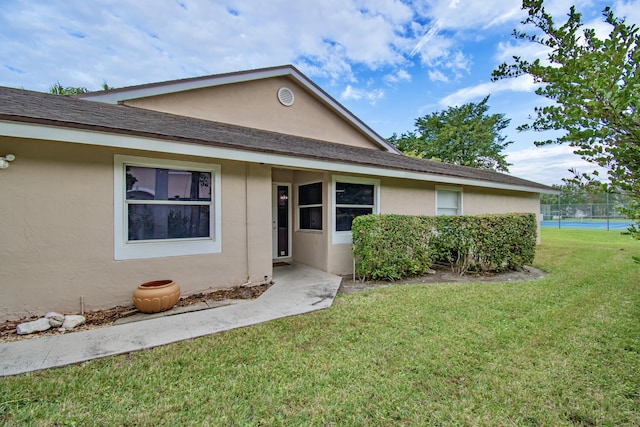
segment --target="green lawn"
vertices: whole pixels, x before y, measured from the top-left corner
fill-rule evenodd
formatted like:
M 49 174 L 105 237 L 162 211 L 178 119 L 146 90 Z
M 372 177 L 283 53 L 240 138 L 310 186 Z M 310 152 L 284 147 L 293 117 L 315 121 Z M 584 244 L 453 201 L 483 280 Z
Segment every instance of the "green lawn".
M 640 256 L 640 242 L 613 232 L 544 229 L 535 264 L 549 273 L 546 278 L 532 282 L 405 285 L 339 297 L 331 309 L 137 353 L 89 362 L 80 365 L 0 379 L 0 424 L 11 425 L 370 425 L 575 426 L 640 426 L 640 264 L 634 263 L 631 255 Z

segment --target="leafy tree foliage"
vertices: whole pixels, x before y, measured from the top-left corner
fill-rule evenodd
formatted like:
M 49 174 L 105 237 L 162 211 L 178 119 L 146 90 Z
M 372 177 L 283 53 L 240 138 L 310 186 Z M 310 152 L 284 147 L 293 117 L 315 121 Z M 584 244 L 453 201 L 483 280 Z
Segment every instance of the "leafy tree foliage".
M 540 200 L 541 204 L 549 204 L 553 205 L 558 204 L 599 204 L 608 203 L 618 205 L 625 205 L 631 202 L 629 197 L 613 188 L 600 186 L 588 188 L 577 184 L 570 180 L 566 180 L 564 184 L 554 184 L 551 186 L 563 192 L 559 195 L 551 194 L 540 194 Z
M 90 91 L 85 87 L 80 87 L 66 86 L 66 87 L 62 85 L 58 82 L 50 86 L 49 92 L 53 94 L 67 96 L 86 93 Z M 102 85 L 102 90 L 107 90 L 114 89 L 113 87 L 109 87 L 106 81 Z
M 478 103 L 468 103 L 458 107 L 450 107 L 446 110 L 430 114 L 415 120 L 416 130 L 398 135 L 394 134 L 389 141 L 406 154 L 461 165 L 507 172 L 509 164 L 502 150 L 513 141 L 505 142 L 506 138 L 500 133 L 510 124 L 510 119 L 506 119 L 503 114 L 488 114 L 488 96 Z
M 640 77 L 638 66 L 640 59 L 640 40 L 637 27 L 615 17 L 611 9 L 607 7 L 603 12 L 605 20 L 610 26 L 610 33 L 606 39 L 599 39 L 593 29 L 583 27 L 581 15 L 574 7 L 570 8 L 566 22 L 557 26 L 550 14 L 545 11 L 542 0 L 523 0 L 523 7 L 528 13 L 528 17 L 521 23 L 534 29 L 531 33 L 514 30 L 514 35 L 517 39 L 539 44 L 550 50 L 544 61 L 537 59 L 531 62 L 517 56 L 513 58 L 513 63 L 500 65 L 493 73 L 494 80 L 527 74 L 532 76 L 535 82 L 543 84 L 535 92 L 551 100 L 552 104 L 535 109 L 536 116 L 531 123 L 519 126 L 518 130 L 565 130 L 564 134 L 556 139 L 537 141 L 537 145 L 554 143 L 569 144 L 584 159 L 607 169 L 611 185 L 621 189 L 632 198 L 631 206 L 625 213 L 636 221 L 640 221 L 640 117 L 638 111 L 640 103 Z M 577 175 L 575 182 L 595 180 L 598 173 Z
M 87 93 L 88 89 L 84 87 L 66 87 L 62 85 L 58 82 L 49 87 L 49 92 L 53 94 L 60 95 L 68 96 L 78 94 Z

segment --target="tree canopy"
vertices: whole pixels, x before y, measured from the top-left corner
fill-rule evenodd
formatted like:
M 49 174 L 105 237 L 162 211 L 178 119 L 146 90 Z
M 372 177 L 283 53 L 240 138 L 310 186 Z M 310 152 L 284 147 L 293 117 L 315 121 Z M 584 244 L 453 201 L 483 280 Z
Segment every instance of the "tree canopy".
M 64 86 L 59 82 L 57 82 L 49 87 L 49 93 L 66 96 L 81 94 L 89 92 L 89 90 L 85 87 Z M 106 81 L 102 85 L 102 90 L 107 90 L 114 89 L 113 87 L 109 87 Z
M 532 32 L 514 30 L 513 34 L 517 39 L 539 44 L 548 49 L 546 58 L 529 61 L 515 55 L 511 64 L 503 63 L 493 73 L 493 80 L 515 77 L 527 74 L 533 77 L 534 81 L 542 85 L 535 92 L 553 102 L 549 105 L 535 108 L 535 115 L 531 123 L 520 125 L 517 129 L 538 131 L 563 130 L 564 134 L 554 139 L 536 141 L 537 146 L 553 143 L 568 144 L 575 148 L 575 153 L 591 163 L 606 168 L 611 185 L 627 192 L 633 201 L 627 213 L 633 220 L 640 221 L 640 117 L 638 111 L 640 100 L 640 77 L 638 71 L 640 39 L 636 25 L 627 25 L 623 19 L 616 18 L 609 6 L 603 10 L 604 21 L 610 25 L 610 32 L 607 38 L 600 39 L 593 28 L 585 28 L 581 15 L 574 7 L 570 8 L 566 22 L 558 25 L 544 8 L 542 0 L 523 0 L 523 7 L 529 14 L 522 24 Z M 594 172 L 576 178 L 596 179 L 598 173 Z
M 500 133 L 510 124 L 510 119 L 506 119 L 504 114 L 488 114 L 488 96 L 478 103 L 468 103 L 458 107 L 450 107 L 443 111 L 431 113 L 415 120 L 415 130 L 404 133 L 399 136 L 395 134 L 388 140 L 405 154 L 461 165 L 507 172 L 509 164 L 502 152 L 511 141 L 505 142 L 506 138 Z
M 618 206 L 627 205 L 630 201 L 629 197 L 613 188 L 606 188 L 602 187 L 586 188 L 567 179 L 564 184 L 553 184 L 552 187 L 563 192 L 559 195 L 551 194 L 540 194 L 540 200 L 541 204 L 602 204 L 607 203 L 614 204 Z

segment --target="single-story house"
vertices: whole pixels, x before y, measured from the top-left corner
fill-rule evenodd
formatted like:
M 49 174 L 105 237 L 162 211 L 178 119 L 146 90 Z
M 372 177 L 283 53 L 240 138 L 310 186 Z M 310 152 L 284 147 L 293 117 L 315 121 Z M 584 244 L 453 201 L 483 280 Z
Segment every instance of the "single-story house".
M 157 83 L 68 97 L 5 87 L 0 87 L 0 320 L 50 311 L 78 312 L 82 298 L 86 310 L 129 304 L 132 292 L 139 283 L 167 277 L 178 281 L 184 294 L 272 278 L 274 261 L 292 261 L 337 274 L 352 273 L 350 230 L 353 217 L 374 212 L 429 215 L 528 212 L 539 214 L 539 192 L 555 192 L 549 187 L 509 175 L 405 156 L 292 65 Z

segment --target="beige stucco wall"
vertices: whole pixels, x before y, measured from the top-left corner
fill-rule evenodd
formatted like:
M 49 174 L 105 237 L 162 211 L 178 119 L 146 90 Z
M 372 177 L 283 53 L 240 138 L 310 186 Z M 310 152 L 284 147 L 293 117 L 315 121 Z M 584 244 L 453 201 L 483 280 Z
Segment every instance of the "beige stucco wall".
M 535 213 L 539 217 L 540 208 L 539 203 L 539 194 L 501 190 L 486 189 L 474 187 L 467 187 L 464 189 L 463 202 L 464 215 L 475 215 L 487 213 L 493 213 L 497 214 L 502 213 L 529 212 Z
M 350 145 L 365 147 L 380 150 L 381 148 L 356 128 L 320 102 L 292 79 L 284 77 L 273 78 L 219 86 L 126 101 L 126 104 L 142 108 L 256 128 Z M 294 92 L 295 102 L 291 107 L 284 107 L 277 99 L 277 90 L 285 85 Z
M 245 164 L 246 186 L 246 204 L 244 204 L 246 211 L 246 225 L 243 227 L 246 231 L 245 235 L 247 239 L 246 245 L 248 269 L 247 280 L 252 281 L 264 280 L 265 277 L 271 278 L 272 270 L 272 256 L 271 249 L 272 245 L 271 222 L 271 215 L 265 215 L 265 206 L 270 206 L 271 200 L 271 166 L 259 164 Z M 223 211 L 223 231 L 225 239 L 233 239 L 234 229 L 226 230 L 226 218 Z M 226 200 L 223 188 L 223 210 Z M 234 197 L 228 193 L 227 198 Z M 225 176 L 223 168 L 223 181 Z
M 540 244 L 540 195 L 537 193 L 530 193 L 490 189 L 473 187 L 469 187 L 464 191 L 463 209 L 465 215 L 477 215 L 485 213 L 501 214 L 512 213 L 535 213 L 537 220 L 537 243 Z
M 113 158 L 115 153 L 156 158 L 171 158 L 167 155 L 52 142 L 0 138 L 0 152 L 16 154 L 16 159 L 8 169 L 0 170 L 0 232 L 2 236 L 0 247 L 0 320 L 49 311 L 78 312 L 82 296 L 87 310 L 130 304 L 131 291 L 141 282 L 170 277 L 181 285 L 183 294 L 240 284 L 248 280 L 259 280 L 272 274 L 270 218 L 263 215 L 263 207 L 270 204 L 270 167 L 184 156 L 170 157 L 179 160 L 216 163 L 222 166 L 222 252 L 213 254 L 118 261 L 114 261 Z
M 330 229 L 326 209 L 323 212 L 322 223 L 323 221 L 322 231 L 313 231 L 299 230 L 297 217 L 298 213 L 296 207 L 298 202 L 297 185 L 319 182 L 323 182 L 323 207 L 330 206 L 329 187 L 329 174 L 320 172 L 295 171 L 293 179 L 294 184 L 293 189 L 294 196 L 293 249 L 294 261 L 302 263 L 323 270 L 327 270 L 327 254 L 330 233 Z
M 430 182 L 405 180 L 399 179 L 385 179 L 381 181 L 380 198 L 380 213 L 384 214 L 425 215 L 434 215 L 435 211 L 435 184 Z

